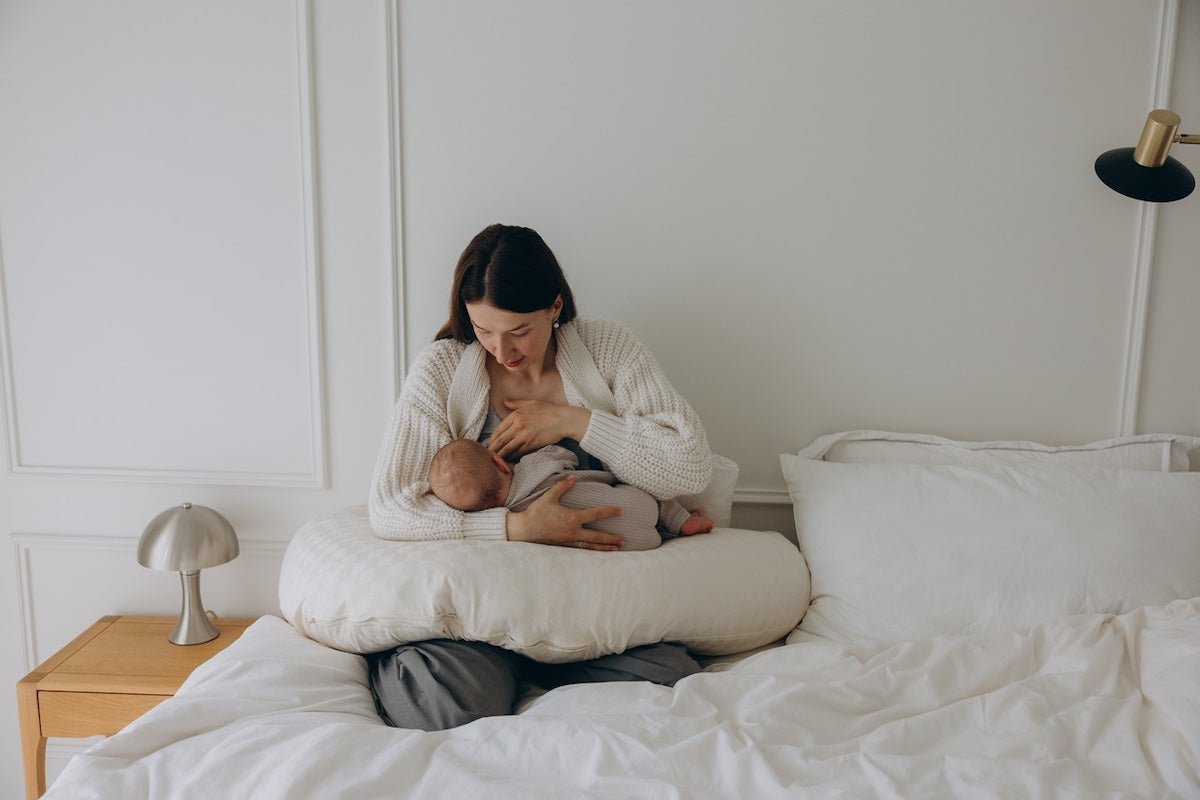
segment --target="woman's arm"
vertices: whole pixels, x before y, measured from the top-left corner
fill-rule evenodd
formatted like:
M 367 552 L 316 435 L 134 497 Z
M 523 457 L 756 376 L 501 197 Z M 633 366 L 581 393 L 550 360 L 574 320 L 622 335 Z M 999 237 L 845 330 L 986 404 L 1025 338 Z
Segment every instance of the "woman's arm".
M 449 343 L 437 342 L 422 352 L 406 377 L 403 389 L 393 409 L 376 463 L 368 507 L 373 530 L 380 538 L 408 540 L 461 539 L 505 539 L 507 510 L 503 508 L 467 513 L 450 508 L 432 495 L 427 482 L 429 464 L 437 450 L 452 438 L 447 413 L 447 397 L 460 352 Z
M 619 480 L 641 488 L 660 500 L 702 491 L 711 481 L 711 456 L 706 435 L 698 416 L 682 396 L 672 386 L 651 352 L 624 325 L 604 320 L 581 320 L 580 334 L 616 401 L 615 413 L 593 409 L 587 432 L 580 442 L 583 449 L 600 459 Z

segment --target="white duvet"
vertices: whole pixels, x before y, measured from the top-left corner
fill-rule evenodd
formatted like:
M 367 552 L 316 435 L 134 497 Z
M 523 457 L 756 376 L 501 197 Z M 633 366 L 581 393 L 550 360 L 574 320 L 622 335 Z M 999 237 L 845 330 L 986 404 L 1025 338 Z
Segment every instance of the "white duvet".
M 98 798 L 512 798 L 1079 797 L 1200 798 L 1200 598 L 1123 614 L 1063 617 L 1023 633 L 932 639 L 887 647 L 805 642 L 776 647 L 682 680 L 674 689 L 636 682 L 569 686 L 527 699 L 518 715 L 487 719 L 434 734 L 386 728 L 373 711 L 362 658 L 317 645 L 274 616 L 261 618 L 234 644 L 197 670 L 174 697 L 72 761 L 45 797 L 55 800 Z

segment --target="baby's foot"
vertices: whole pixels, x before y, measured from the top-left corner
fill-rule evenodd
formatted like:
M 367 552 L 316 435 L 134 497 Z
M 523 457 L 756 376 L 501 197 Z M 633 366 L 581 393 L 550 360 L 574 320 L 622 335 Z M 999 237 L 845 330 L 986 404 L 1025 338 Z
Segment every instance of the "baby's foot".
M 702 511 L 697 510 L 692 512 L 691 516 L 681 524 L 680 533 L 684 535 L 691 535 L 699 533 L 706 533 L 712 531 L 715 525 L 713 520 L 705 516 Z

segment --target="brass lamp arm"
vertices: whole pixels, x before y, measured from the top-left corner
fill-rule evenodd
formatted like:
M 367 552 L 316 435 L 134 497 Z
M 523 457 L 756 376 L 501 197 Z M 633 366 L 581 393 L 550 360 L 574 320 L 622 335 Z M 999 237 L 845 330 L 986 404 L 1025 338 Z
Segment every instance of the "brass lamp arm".
M 1191 144 L 1200 144 L 1200 134 L 1179 134 L 1174 137 L 1173 141 L 1178 143 Z
M 1171 144 L 1176 141 L 1194 143 L 1192 140 L 1200 137 L 1178 133 L 1181 120 L 1177 113 L 1164 109 L 1155 109 L 1148 114 L 1143 130 L 1133 154 L 1134 162 L 1144 167 L 1153 168 L 1160 167 L 1166 162 Z

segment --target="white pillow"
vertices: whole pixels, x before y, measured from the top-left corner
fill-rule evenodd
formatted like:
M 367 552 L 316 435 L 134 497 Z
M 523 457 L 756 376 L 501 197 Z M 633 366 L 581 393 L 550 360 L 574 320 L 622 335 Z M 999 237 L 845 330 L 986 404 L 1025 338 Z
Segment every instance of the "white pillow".
M 807 566 L 795 546 L 779 533 L 720 528 L 710 533 L 668 540 L 654 550 L 610 553 L 504 541 L 397 542 L 378 539 L 371 530 L 365 507 L 355 507 L 313 520 L 296 532 L 280 568 L 280 606 L 284 617 L 307 636 L 335 648 L 360 653 L 379 651 L 403 643 L 439 637 L 489 642 L 549 663 L 583 660 L 662 640 L 680 642 L 699 654 L 719 655 L 747 650 L 782 638 L 798 623 L 809 603 Z
M 1200 447 L 1200 437 L 1169 434 L 1146 434 L 1110 439 L 1081 445 L 1051 446 L 1025 441 L 1000 441 L 980 442 L 958 441 L 931 435 L 859 430 L 821 436 L 799 454 L 808 458 L 842 462 L 890 462 L 980 465 L 991 463 L 1017 463 L 1076 464 L 1163 471 L 1189 471 L 1189 451 Z
M 717 527 L 729 527 L 731 524 L 733 497 L 740 469 L 737 463 L 723 456 L 712 454 L 712 478 L 708 487 L 698 494 L 683 496 L 676 499 L 689 511 L 700 509 L 710 518 L 714 520 Z
M 1200 595 L 1200 474 L 1035 465 L 950 466 L 946 465 L 833 463 L 786 455 L 780 457 L 794 507 L 798 540 L 811 570 L 812 605 L 797 631 L 842 641 L 872 640 L 893 643 L 938 635 L 1023 629 L 1058 615 L 1091 612 L 1122 613 L 1135 607 Z

